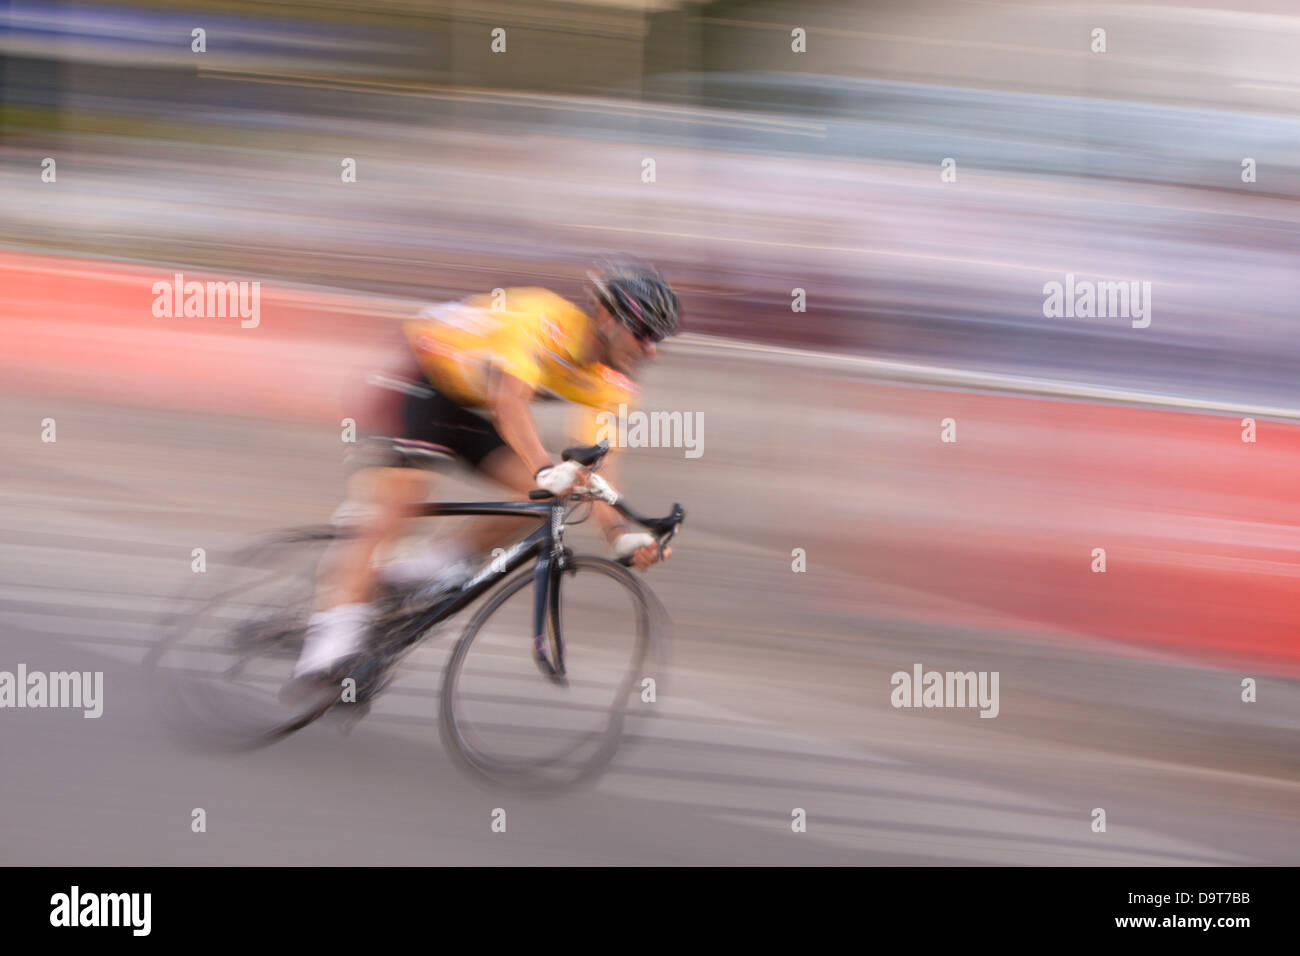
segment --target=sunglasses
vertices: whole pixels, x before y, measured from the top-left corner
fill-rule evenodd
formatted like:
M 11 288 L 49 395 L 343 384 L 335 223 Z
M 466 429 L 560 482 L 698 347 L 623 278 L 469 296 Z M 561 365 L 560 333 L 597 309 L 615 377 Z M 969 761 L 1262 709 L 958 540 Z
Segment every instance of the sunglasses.
M 632 320 L 624 320 L 623 325 L 640 341 L 645 342 L 658 343 L 663 341 L 664 336 L 659 332 L 642 323 L 636 322 Z

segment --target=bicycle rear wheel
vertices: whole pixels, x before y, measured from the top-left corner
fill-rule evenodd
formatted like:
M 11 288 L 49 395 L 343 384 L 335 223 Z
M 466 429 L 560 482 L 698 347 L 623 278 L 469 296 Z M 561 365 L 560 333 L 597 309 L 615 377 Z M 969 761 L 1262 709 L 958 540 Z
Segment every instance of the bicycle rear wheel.
M 222 560 L 210 561 L 201 583 L 205 593 L 191 612 L 178 615 L 168 622 L 163 639 L 150 650 L 144 661 L 155 694 L 173 728 L 195 743 L 224 748 L 244 749 L 268 744 L 313 722 L 340 700 L 340 693 L 320 691 L 304 699 L 280 700 L 300 651 L 314 595 L 318 567 L 328 547 L 346 532 L 328 526 L 281 533 Z
M 626 568 L 601 558 L 581 555 L 558 577 L 559 615 L 547 615 L 547 642 L 552 654 L 562 642 L 567 679 L 554 682 L 540 676 L 533 660 L 533 574 L 530 568 L 506 583 L 476 614 L 451 653 L 443 676 L 440 729 L 447 750 L 461 765 L 491 782 L 527 789 L 563 787 L 590 780 L 605 768 L 619 744 L 627 715 L 649 713 L 649 707 L 638 707 L 643 680 L 657 677 L 661 665 L 653 600 Z

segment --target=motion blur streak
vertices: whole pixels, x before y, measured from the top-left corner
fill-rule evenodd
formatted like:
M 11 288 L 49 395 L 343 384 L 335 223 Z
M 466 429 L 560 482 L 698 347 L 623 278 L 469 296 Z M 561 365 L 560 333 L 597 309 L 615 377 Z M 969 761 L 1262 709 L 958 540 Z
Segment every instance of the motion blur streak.
M 0 747 L 23 771 L 1 775 L 4 861 L 14 863 L 733 863 L 1295 864 L 1300 843 L 1300 603 L 1299 402 L 1300 18 L 1286 2 L 1060 6 L 956 2 L 337 3 L 9 3 L 0 25 L 0 391 L 7 479 L 0 497 L 0 669 L 104 671 L 104 718 L 37 710 L 0 711 Z M 580 299 L 584 264 L 613 249 L 652 258 L 681 292 L 687 335 L 667 342 L 644 383 L 645 407 L 702 413 L 709 437 L 698 460 L 669 447 L 629 450 L 621 485 L 651 513 L 679 499 L 689 514 L 670 561 L 646 577 L 677 622 L 671 685 L 596 786 L 552 801 L 511 803 L 513 841 L 490 839 L 487 796 L 456 773 L 439 749 L 432 698 L 450 638 L 430 640 L 350 737 L 316 726 L 268 751 L 224 761 L 179 748 L 147 707 L 138 665 L 201 547 L 214 553 L 265 530 L 326 520 L 342 494 L 339 430 L 362 375 L 390 357 L 396 322 L 424 303 L 522 283 Z M 1000 672 L 1000 714 L 892 708 L 890 676 L 919 662 L 930 670 Z M 260 282 L 260 319 L 156 316 L 154 285 Z M 1118 314 L 1048 316 L 1046 286 L 1069 282 L 1151 284 L 1149 328 Z M 228 820 L 221 841 L 187 841 L 192 806 Z M 557 408 L 536 411 L 549 449 L 564 440 Z M 439 494 L 482 497 L 483 486 L 450 479 Z M 793 807 L 808 810 L 808 833 L 790 833 Z M 1110 832 L 1088 829 L 1095 807 L 1108 809 Z

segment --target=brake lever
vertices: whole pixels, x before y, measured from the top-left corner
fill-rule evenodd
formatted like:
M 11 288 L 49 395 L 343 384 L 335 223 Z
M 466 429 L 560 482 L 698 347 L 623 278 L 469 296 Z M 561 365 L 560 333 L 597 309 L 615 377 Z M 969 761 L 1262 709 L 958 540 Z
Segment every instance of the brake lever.
M 664 555 L 664 551 L 668 543 L 674 536 L 677 530 L 677 526 L 675 525 L 658 543 L 658 560 L 661 561 L 665 560 Z

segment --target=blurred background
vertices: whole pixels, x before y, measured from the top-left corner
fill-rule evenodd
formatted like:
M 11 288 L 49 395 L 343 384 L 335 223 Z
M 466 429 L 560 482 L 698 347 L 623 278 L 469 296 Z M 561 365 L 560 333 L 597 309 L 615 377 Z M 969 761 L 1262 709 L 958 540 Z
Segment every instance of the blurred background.
M 0 859 L 15 863 L 739 863 L 1294 864 L 1300 839 L 1300 635 L 1298 320 L 1300 229 L 1300 14 L 1283 0 L 1060 4 L 1028 2 L 324 2 L 0 3 L 0 390 L 7 476 L 0 490 L 0 668 L 105 670 L 105 716 L 7 711 L 0 745 L 24 770 L 4 777 Z M 579 300 L 586 263 L 610 251 L 651 257 L 681 291 L 685 330 L 644 380 L 645 407 L 703 415 L 703 455 L 665 447 L 629 450 L 621 483 L 645 513 L 682 501 L 689 517 L 670 561 L 647 578 L 676 620 L 672 690 L 595 787 L 518 808 L 520 841 L 491 839 L 487 814 L 501 800 L 460 778 L 439 750 L 434 700 L 444 638 L 349 737 L 316 727 L 266 753 L 223 761 L 179 749 L 147 708 L 137 666 L 171 597 L 188 582 L 193 547 L 217 553 L 254 533 L 327 518 L 342 494 L 340 430 L 359 376 L 390 358 L 395 323 L 423 303 L 516 284 L 543 285 Z M 1001 714 L 891 708 L 891 673 L 924 668 L 1000 672 Z M 153 316 L 153 284 L 186 279 L 261 282 L 261 322 Z M 1150 327 L 1119 317 L 1044 317 L 1045 283 L 1150 282 Z M 221 837 L 198 843 L 187 827 L 193 805 L 222 820 Z M 564 438 L 556 408 L 538 412 L 553 447 Z M 491 497 L 482 486 L 451 481 L 446 493 Z M 791 808 L 808 810 L 808 833 L 790 833 Z M 1108 809 L 1108 833 L 1089 829 L 1094 807 Z

